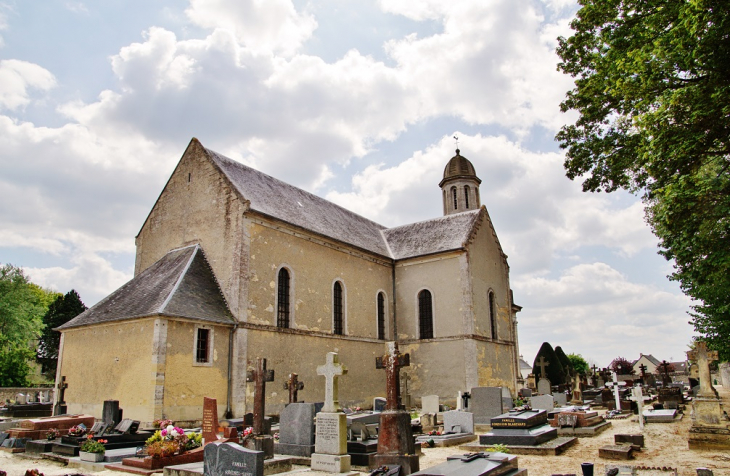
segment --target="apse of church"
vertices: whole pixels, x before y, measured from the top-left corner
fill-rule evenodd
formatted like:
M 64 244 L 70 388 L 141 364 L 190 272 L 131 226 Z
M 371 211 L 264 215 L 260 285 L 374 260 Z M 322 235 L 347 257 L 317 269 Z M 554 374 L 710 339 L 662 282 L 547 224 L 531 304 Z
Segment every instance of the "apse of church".
M 410 390 L 414 398 L 435 393 L 447 402 L 474 386 L 507 386 L 515 390 L 518 371 L 516 312 L 509 286 L 509 267 L 486 208 L 480 204 L 479 180 L 471 162 L 458 152 L 447 164 L 439 187 L 445 203 L 442 217 L 389 229 L 314 195 L 217 154 L 193 138 L 135 239 L 138 247 L 133 280 L 63 327 L 60 372 L 70 383 L 66 394 L 70 412 L 83 411 L 100 417 L 103 399 L 118 399 L 127 416 L 144 421 L 165 417 L 178 421 L 195 421 L 205 396 L 217 397 L 220 412 L 241 416 L 252 408 L 252 389 L 245 382 L 246 369 L 258 357 L 264 357 L 280 382 L 291 372 L 306 384 L 299 397 L 307 401 L 321 401 L 324 395 L 315 370 L 327 352 L 335 351 L 349 368 L 348 377 L 341 380 L 340 397 L 343 404 L 367 407 L 384 392 L 384 376 L 374 368 L 374 358 L 383 354 L 386 341 L 397 340 L 403 353 L 411 353 Z M 288 400 L 279 383 L 267 386 L 267 410 L 276 414 Z M 98 362 L 89 363 L 84 351 L 91 342 L 102 342 Z M 125 366 L 115 364 L 125 347 L 134 350 L 122 356 Z

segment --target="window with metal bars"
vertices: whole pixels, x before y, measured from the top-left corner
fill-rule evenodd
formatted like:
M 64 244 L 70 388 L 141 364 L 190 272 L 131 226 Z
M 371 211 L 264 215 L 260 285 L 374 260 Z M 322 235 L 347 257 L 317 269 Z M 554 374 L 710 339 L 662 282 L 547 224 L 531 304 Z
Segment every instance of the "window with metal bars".
M 465 207 L 468 211 L 469 207 L 469 200 L 470 190 L 469 186 L 464 186 L 465 202 Z
M 343 335 L 343 296 L 342 287 L 341 283 L 338 281 L 334 283 L 333 292 L 333 333 L 337 335 Z
M 377 319 L 378 339 L 385 340 L 385 298 L 384 293 L 380 292 L 377 297 Z
M 489 313 L 491 332 L 491 338 L 496 339 L 497 337 L 496 318 L 494 293 L 491 290 L 489 293 Z
M 208 363 L 210 354 L 210 330 L 205 328 L 197 328 L 196 351 L 196 363 Z
M 428 339 L 433 338 L 433 316 L 432 297 L 430 291 L 426 290 L 422 290 L 418 295 L 419 317 L 419 335 L 421 339 Z
M 277 327 L 282 328 L 288 328 L 290 325 L 290 278 L 288 270 L 285 267 L 279 270 L 278 279 L 277 308 Z
M 457 210 L 458 208 L 457 194 L 457 190 L 456 187 L 451 187 L 452 195 L 454 210 Z

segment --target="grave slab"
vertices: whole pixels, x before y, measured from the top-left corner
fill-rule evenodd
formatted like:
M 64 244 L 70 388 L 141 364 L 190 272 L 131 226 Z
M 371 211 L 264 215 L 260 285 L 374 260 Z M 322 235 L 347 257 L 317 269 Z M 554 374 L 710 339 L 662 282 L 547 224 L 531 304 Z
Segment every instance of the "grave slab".
M 446 462 L 415 473 L 413 475 L 428 476 L 522 476 L 527 474 L 527 470 L 520 470 L 517 466 L 517 456 L 494 452 L 496 453 L 483 453 L 472 455 L 456 455 L 448 457 Z
M 599 457 L 602 458 L 614 460 L 628 460 L 633 458 L 633 454 L 634 448 L 630 445 L 610 445 L 599 448 Z
M 503 413 L 502 391 L 500 387 L 473 387 L 470 392 L 471 397 L 469 402 L 471 411 L 474 415 L 474 423 L 478 425 L 488 425 L 493 417 L 497 416 Z
M 578 442 L 578 438 L 574 437 L 559 437 L 539 445 L 532 446 L 516 445 L 506 445 L 510 454 L 536 455 L 547 456 L 556 456 L 562 454 L 569 448 Z M 470 452 L 488 451 L 493 445 L 483 445 L 478 442 L 458 446 L 459 450 Z

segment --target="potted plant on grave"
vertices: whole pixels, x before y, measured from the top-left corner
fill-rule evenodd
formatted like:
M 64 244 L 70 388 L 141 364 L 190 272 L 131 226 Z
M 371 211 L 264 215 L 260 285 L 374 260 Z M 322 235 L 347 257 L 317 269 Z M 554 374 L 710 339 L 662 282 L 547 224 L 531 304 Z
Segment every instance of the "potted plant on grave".
M 95 440 L 93 438 L 93 434 L 89 433 L 85 441 L 80 446 L 79 456 L 82 461 L 99 462 L 104 461 L 105 448 L 104 444 L 108 441 L 103 439 Z
M 83 425 L 74 425 L 68 429 L 68 435 L 77 437 L 79 436 L 83 436 L 86 431 L 86 427 Z
M 202 433 L 197 433 L 193 432 L 185 433 L 183 429 L 170 424 L 162 429 L 155 432 L 146 442 L 146 447 L 147 455 L 155 459 L 170 457 L 177 454 L 183 454 L 191 450 L 202 446 Z
M 60 434 L 59 430 L 55 429 L 56 428 L 52 428 L 47 431 L 46 436 L 48 441 L 52 441 L 56 439 Z

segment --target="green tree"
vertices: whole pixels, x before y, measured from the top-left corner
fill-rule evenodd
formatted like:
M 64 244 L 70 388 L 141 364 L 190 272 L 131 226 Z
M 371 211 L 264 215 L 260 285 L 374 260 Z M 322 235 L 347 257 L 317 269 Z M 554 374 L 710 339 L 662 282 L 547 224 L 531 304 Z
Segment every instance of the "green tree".
M 720 354 L 721 359 L 730 359 L 730 245 L 730 40 L 730 4 L 725 0 L 578 0 L 581 6 L 570 26 L 575 32 L 569 39 L 559 38 L 559 69 L 575 78 L 575 88 L 569 91 L 560 109 L 579 112 L 577 121 L 562 128 L 556 137 L 566 152 L 565 168 L 568 178 L 582 178 L 584 191 L 611 191 L 625 189 L 640 195 L 645 203 L 647 220 L 658 237 L 662 256 L 675 262 L 671 279 L 678 281 L 683 291 L 698 302 L 690 312 L 695 327 Z
M 590 372 L 590 367 L 587 361 L 579 354 L 570 353 L 572 354 L 567 354 L 567 358 L 570 360 L 572 366 L 575 370 L 579 374 L 587 376 Z
M 60 333 L 54 329 L 64 324 L 84 312 L 87 308 L 76 291 L 72 290 L 65 295 L 59 295 L 50 305 L 47 311 L 43 317 L 43 322 L 44 326 L 39 339 L 36 354 L 36 359 L 42 366 L 42 371 L 45 376 L 49 378 L 54 378 L 56 371 L 60 341 Z
M 0 386 L 22 386 L 27 384 L 27 377 L 31 370 L 28 360 L 34 357 L 33 348 L 43 326 L 42 317 L 51 302 L 56 298 L 57 294 L 46 290 L 31 282 L 21 269 L 9 264 L 0 267 Z

